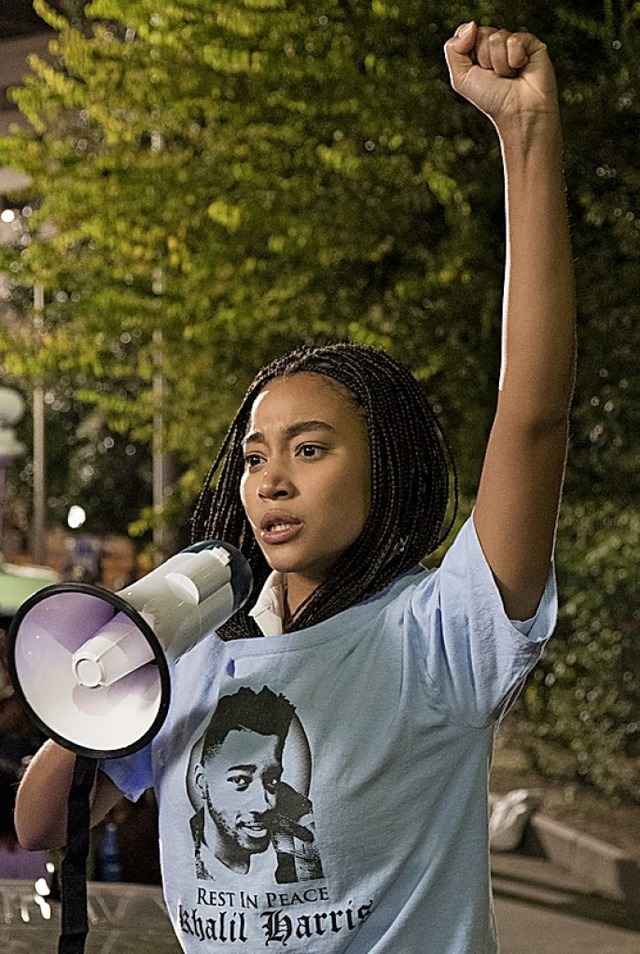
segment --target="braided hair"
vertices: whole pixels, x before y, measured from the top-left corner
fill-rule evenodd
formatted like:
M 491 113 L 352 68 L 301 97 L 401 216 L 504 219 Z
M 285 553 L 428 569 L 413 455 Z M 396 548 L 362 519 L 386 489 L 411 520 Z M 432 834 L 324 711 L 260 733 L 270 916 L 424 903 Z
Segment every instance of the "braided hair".
M 254 536 L 240 500 L 240 483 L 244 468 L 243 442 L 254 400 L 269 381 L 301 373 L 322 374 L 346 388 L 357 409 L 363 415 L 369 439 L 371 475 L 371 509 L 360 536 L 337 561 L 329 573 L 297 611 L 287 628 L 300 629 L 316 624 L 380 591 L 400 574 L 412 568 L 442 543 L 452 527 L 457 503 L 457 478 L 449 444 L 418 381 L 407 368 L 379 349 L 348 343 L 338 343 L 313 348 L 303 347 L 282 356 L 260 370 L 249 387 L 207 477 L 192 518 L 192 540 L 221 539 L 239 548 L 248 561 L 253 573 L 255 590 L 258 594 L 271 571 Z M 223 639 L 260 635 L 256 625 L 243 607 L 219 631 Z

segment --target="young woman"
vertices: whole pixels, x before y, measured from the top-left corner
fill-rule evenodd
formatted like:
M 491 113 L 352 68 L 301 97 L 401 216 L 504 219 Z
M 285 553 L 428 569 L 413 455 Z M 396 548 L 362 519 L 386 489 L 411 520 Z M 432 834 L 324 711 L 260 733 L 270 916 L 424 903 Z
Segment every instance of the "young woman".
M 383 353 L 346 344 L 295 352 L 264 369 L 252 384 L 233 424 L 194 515 L 194 535 L 224 539 L 242 548 L 254 571 L 256 601 L 180 659 L 173 669 L 170 715 L 156 740 L 139 754 L 101 765 L 92 808 L 97 821 L 123 793 L 132 798 L 152 786 L 158 798 L 165 897 L 177 936 L 186 952 L 282 950 L 358 954 L 488 954 L 495 951 L 488 859 L 487 778 L 496 723 L 538 658 L 556 618 L 551 562 L 566 451 L 575 352 L 573 282 L 562 176 L 562 145 L 554 76 L 545 47 L 533 36 L 469 25 L 461 26 L 445 48 L 453 87 L 492 119 L 500 137 L 506 178 L 508 250 L 505 292 L 503 363 L 497 407 L 473 514 L 435 572 L 417 565 L 447 535 L 452 469 L 446 442 L 413 376 Z M 50 741 L 34 759 L 20 789 L 16 816 L 20 838 L 31 847 L 62 845 L 73 755 Z

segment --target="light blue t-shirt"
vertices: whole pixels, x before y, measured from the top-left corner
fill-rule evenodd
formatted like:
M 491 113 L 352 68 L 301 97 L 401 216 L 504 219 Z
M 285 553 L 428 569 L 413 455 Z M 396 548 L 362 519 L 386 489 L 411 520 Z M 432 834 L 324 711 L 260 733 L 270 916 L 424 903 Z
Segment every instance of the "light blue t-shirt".
M 158 800 L 162 867 L 166 903 L 178 938 L 187 954 L 278 951 L 310 954 L 496 954 L 489 871 L 487 783 L 495 725 L 537 660 L 556 620 L 556 596 L 552 573 L 532 627 L 524 635 L 506 618 L 498 591 L 469 519 L 436 571 L 414 570 L 402 576 L 380 594 L 314 627 L 276 637 L 224 642 L 212 633 L 176 663 L 172 672 L 172 698 L 167 720 L 154 742 L 132 757 L 104 762 L 102 768 L 131 799 L 153 786 Z M 201 741 L 210 721 L 212 741 L 204 756 Z M 285 709 L 284 728 L 277 729 L 277 709 Z M 259 715 L 248 714 L 242 707 L 247 698 Z

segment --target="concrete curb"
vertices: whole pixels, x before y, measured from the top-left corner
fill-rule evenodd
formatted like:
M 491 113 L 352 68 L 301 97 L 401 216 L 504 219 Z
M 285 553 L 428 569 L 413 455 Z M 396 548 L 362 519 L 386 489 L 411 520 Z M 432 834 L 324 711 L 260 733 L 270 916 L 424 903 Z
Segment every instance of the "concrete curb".
M 530 819 L 525 832 L 521 847 L 524 851 L 544 855 L 548 860 L 583 880 L 599 895 L 634 905 L 640 904 L 640 861 L 627 855 L 623 851 L 596 838 L 576 831 L 536 811 Z

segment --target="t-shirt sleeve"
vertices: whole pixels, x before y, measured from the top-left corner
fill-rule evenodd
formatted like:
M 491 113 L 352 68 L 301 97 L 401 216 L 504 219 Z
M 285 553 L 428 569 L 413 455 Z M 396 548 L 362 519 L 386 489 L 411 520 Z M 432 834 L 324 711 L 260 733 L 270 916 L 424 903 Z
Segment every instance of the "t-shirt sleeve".
M 436 571 L 417 587 L 410 601 L 408 622 L 411 636 L 424 665 L 428 689 L 439 705 L 468 725 L 482 726 L 500 717 L 515 698 L 525 678 L 540 656 L 545 643 L 553 631 L 557 616 L 557 597 L 554 568 L 551 563 L 548 580 L 535 616 L 524 626 L 512 622 L 506 615 L 497 585 L 481 548 L 471 516 L 464 525 Z
M 145 791 L 153 786 L 152 751 L 152 742 L 139 751 L 125 757 L 113 759 L 106 759 L 101 761 L 100 768 L 130 801 L 137 801 Z

